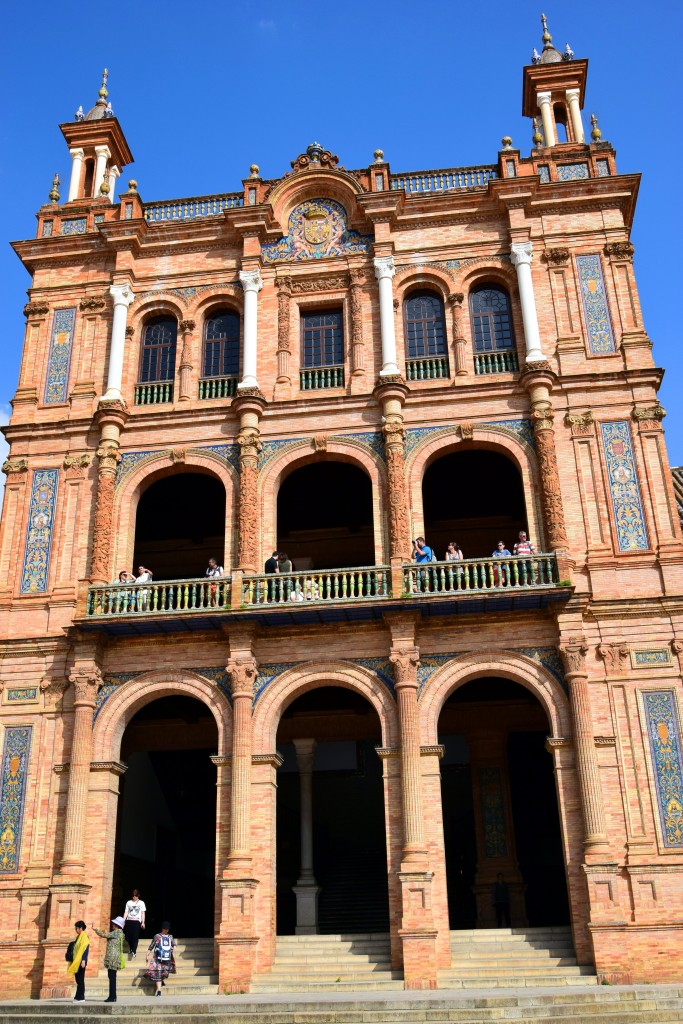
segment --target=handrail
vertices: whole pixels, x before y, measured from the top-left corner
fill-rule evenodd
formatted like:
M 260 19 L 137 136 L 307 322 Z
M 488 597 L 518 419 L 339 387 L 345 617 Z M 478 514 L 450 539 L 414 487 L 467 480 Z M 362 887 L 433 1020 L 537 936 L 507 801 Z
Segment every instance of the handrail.
M 477 187 L 486 187 L 490 179 L 495 179 L 497 175 L 496 165 L 481 165 L 476 166 L 409 172 L 390 175 L 390 190 L 404 190 L 409 193 L 441 192 L 450 190 Z
M 242 605 L 295 605 L 307 602 L 311 603 L 383 599 L 390 597 L 390 568 L 385 566 L 319 570 L 243 577 L 242 586 Z
M 149 222 L 176 221 L 211 216 L 218 216 L 226 209 L 242 207 L 244 203 L 243 191 L 225 194 L 183 198 L 143 204 L 143 217 Z
M 508 591 L 524 589 L 553 588 L 559 584 L 557 555 L 553 552 L 527 556 L 493 557 L 485 559 L 469 559 L 452 562 L 428 562 L 403 566 L 403 589 L 405 594 L 418 595 L 473 592 Z
M 231 581 L 229 577 L 203 578 L 174 580 L 136 584 L 113 583 L 105 586 L 93 586 L 88 589 L 87 616 L 107 616 L 112 617 L 150 615 L 183 612 L 205 612 L 214 609 L 228 609 L 230 605 Z

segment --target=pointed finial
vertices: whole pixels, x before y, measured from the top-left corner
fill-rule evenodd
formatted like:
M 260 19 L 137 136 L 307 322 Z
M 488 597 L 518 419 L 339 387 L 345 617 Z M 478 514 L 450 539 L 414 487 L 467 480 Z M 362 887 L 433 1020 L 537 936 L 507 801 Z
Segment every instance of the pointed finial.
M 533 117 L 533 125 L 534 131 L 532 136 L 532 140 L 536 147 L 540 149 L 543 145 L 543 136 L 540 130 L 540 119 L 537 117 Z
M 594 112 L 591 116 L 591 123 L 592 127 L 591 136 L 594 142 L 599 142 L 602 137 L 602 132 L 598 126 L 598 120 Z
M 75 114 L 75 121 L 80 122 L 84 120 L 85 116 L 82 105 L 79 106 Z
M 59 175 L 60 174 L 56 173 L 53 178 L 52 187 L 49 193 L 49 197 L 52 203 L 56 204 L 59 203 L 60 197 L 60 193 L 58 187 L 60 183 Z
M 102 83 L 98 94 L 101 99 L 106 100 L 108 96 L 107 84 L 108 76 L 108 70 L 106 67 L 103 72 Z
M 567 43 L 563 55 L 563 60 L 569 61 L 573 60 L 574 56 L 574 52 L 571 48 L 569 43 Z
M 541 19 L 543 27 L 543 33 L 542 40 L 544 44 L 544 50 L 550 47 L 552 43 L 552 37 L 548 29 L 547 17 L 542 12 Z
M 541 56 L 538 52 L 534 46 L 532 54 L 532 64 L 535 65 L 539 64 L 541 61 Z
M 110 101 L 108 101 L 105 108 L 103 115 L 104 118 L 112 118 L 115 116 L 113 111 L 112 106 Z

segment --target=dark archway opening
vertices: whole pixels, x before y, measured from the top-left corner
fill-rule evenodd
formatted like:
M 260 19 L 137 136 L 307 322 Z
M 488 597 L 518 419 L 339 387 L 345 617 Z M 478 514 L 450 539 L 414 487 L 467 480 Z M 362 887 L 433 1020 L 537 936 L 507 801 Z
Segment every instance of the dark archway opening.
M 147 927 L 141 939 L 150 938 L 163 920 L 168 918 L 177 936 L 206 937 L 214 935 L 216 799 L 216 767 L 209 758 L 217 753 L 218 738 L 215 718 L 202 702 L 191 697 L 175 696 L 156 699 L 138 712 L 127 726 L 122 740 L 121 759 L 128 767 L 121 779 L 111 914 L 120 915 L 133 888 L 138 888 L 147 907 Z
M 338 461 L 318 461 L 295 470 L 282 482 L 277 499 L 277 547 L 288 554 L 297 570 L 352 567 L 374 565 L 373 506 L 371 481 L 367 474 L 355 465 Z
M 438 559 L 443 559 L 448 544 L 452 539 L 460 545 L 465 558 L 489 557 L 501 539 L 511 552 L 521 529 L 528 531 L 525 499 L 521 475 L 513 462 L 500 453 L 484 449 L 472 449 L 447 453 L 429 465 L 423 478 L 423 502 L 426 543 L 433 548 Z M 538 539 L 533 539 L 538 551 Z
M 203 577 L 210 557 L 214 557 L 222 565 L 225 548 L 225 490 L 222 482 L 212 475 L 190 472 L 182 472 L 167 476 L 150 485 L 140 498 L 137 509 L 133 570 L 136 574 L 139 564 L 152 569 L 154 581 Z
M 389 929 L 388 880 L 382 766 L 374 748 L 382 743 L 380 723 L 374 708 L 360 695 L 340 687 L 323 687 L 304 694 L 287 708 L 278 727 L 277 746 L 285 761 L 278 771 L 277 808 L 277 934 L 294 934 L 296 926 L 296 900 L 293 889 L 299 877 L 301 852 L 300 835 L 300 779 L 293 739 L 315 738 L 316 744 L 312 783 L 313 869 L 320 891 L 318 905 L 318 933 L 386 933 Z
M 491 927 L 491 887 L 498 871 L 502 871 L 511 888 L 516 884 L 521 894 L 516 920 L 513 909 L 512 926 L 560 926 L 570 922 L 560 821 L 552 757 L 544 748 L 549 729 L 545 712 L 538 700 L 525 688 L 504 678 L 479 678 L 459 688 L 446 700 L 439 719 L 439 741 L 446 748 L 442 764 L 442 796 L 450 928 Z M 492 795 L 489 783 L 491 769 L 499 792 Z

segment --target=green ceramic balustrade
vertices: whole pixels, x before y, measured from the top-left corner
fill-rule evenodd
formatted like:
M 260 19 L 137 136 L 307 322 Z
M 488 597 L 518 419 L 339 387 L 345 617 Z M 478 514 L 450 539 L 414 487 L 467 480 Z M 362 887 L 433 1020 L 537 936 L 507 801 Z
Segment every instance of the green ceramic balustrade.
M 218 378 L 207 378 L 199 380 L 198 395 L 199 399 L 210 399 L 232 397 L 236 394 L 237 384 L 237 377 L 220 377 Z
M 474 592 L 523 590 L 556 587 L 559 582 L 556 554 L 550 553 L 526 557 L 471 559 L 455 562 L 442 562 L 403 566 L 403 581 L 404 593 L 412 595 L 451 594 Z
M 113 617 L 202 612 L 220 609 L 224 610 L 230 607 L 231 582 L 229 578 L 211 579 L 203 578 L 140 584 L 118 584 L 90 587 L 88 592 L 87 617 L 104 616 Z
M 172 381 L 164 382 L 139 384 L 135 386 L 134 399 L 134 405 L 148 405 L 170 403 L 173 401 L 174 386 Z
M 244 577 L 242 585 L 242 605 L 294 605 L 312 603 L 385 599 L 390 596 L 390 569 L 386 567 L 368 567 L 268 575 Z
M 143 205 L 143 215 L 146 221 L 151 222 L 175 221 L 193 219 L 210 216 L 220 216 L 225 210 L 244 206 L 244 198 L 242 192 L 218 195 L 186 198 L 153 203 L 147 203 Z
M 406 365 L 406 377 L 409 381 L 438 379 L 449 378 L 449 372 L 448 358 L 444 356 L 438 356 L 425 358 L 407 360 Z
M 474 355 L 474 364 L 475 374 L 482 375 L 511 372 L 517 372 L 519 368 L 517 353 L 512 350 L 501 350 L 484 353 L 478 353 Z
M 344 366 L 328 366 L 325 367 L 305 369 L 300 371 L 300 390 L 315 390 L 319 389 L 344 387 Z

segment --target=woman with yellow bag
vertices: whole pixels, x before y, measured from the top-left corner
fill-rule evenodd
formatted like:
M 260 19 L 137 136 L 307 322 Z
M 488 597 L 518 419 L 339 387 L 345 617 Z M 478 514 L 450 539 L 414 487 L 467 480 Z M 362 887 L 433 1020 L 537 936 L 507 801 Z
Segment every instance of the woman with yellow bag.
M 76 939 L 69 943 L 67 950 L 66 957 L 69 962 L 66 972 L 73 977 L 76 983 L 76 993 L 73 1002 L 85 1000 L 85 989 L 84 984 L 85 972 L 88 960 L 89 944 L 89 938 L 86 932 L 86 924 L 83 920 L 75 922 Z

